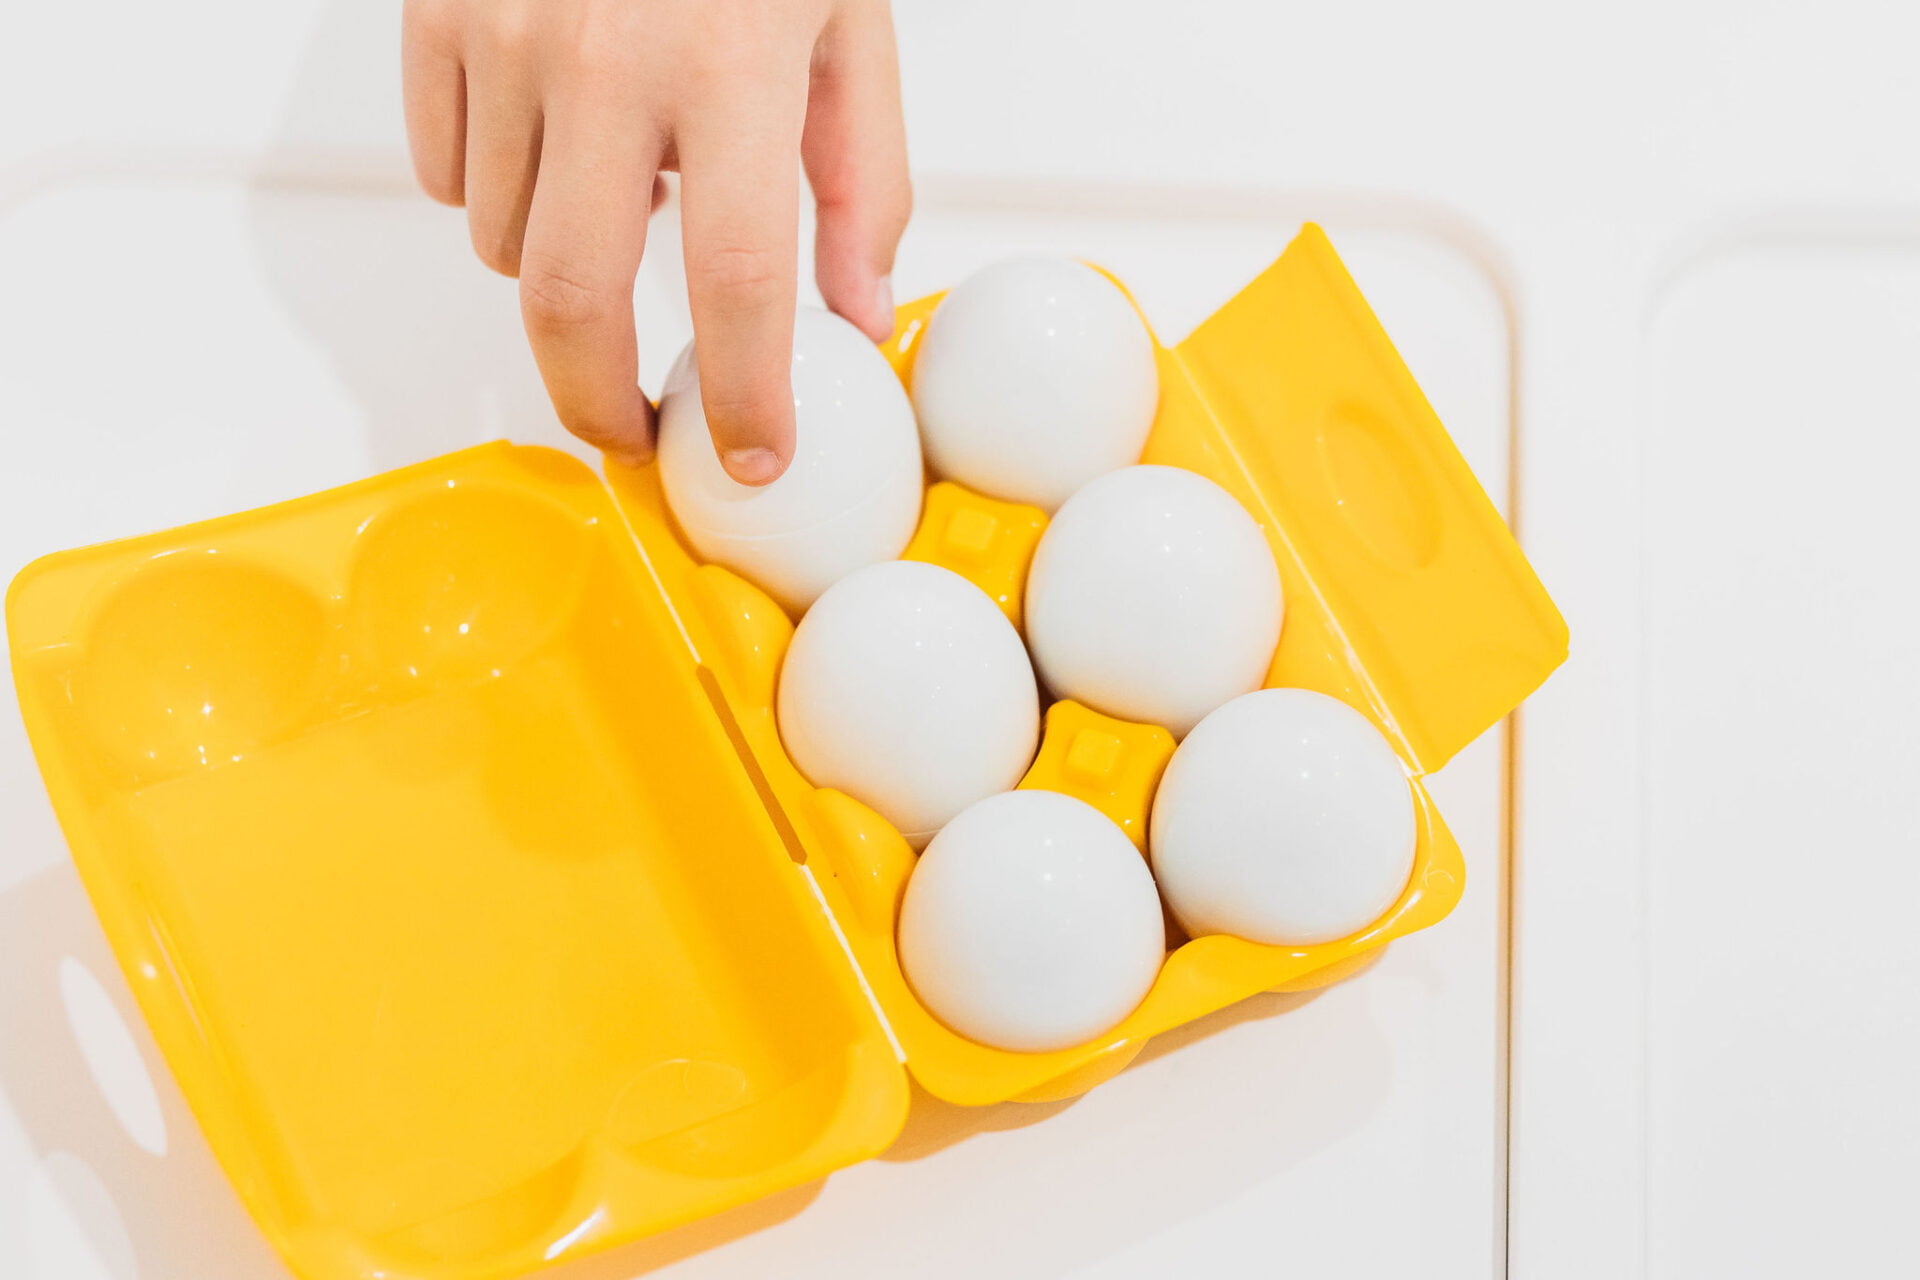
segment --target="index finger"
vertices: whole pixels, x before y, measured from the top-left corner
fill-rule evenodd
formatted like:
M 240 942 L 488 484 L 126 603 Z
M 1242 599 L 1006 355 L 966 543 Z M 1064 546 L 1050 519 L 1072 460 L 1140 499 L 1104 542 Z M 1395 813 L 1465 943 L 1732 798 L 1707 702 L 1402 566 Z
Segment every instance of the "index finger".
M 689 299 L 698 352 L 701 399 L 715 447 L 728 474 L 743 484 L 767 484 L 782 474 L 792 457 L 794 421 L 790 376 L 796 291 L 800 142 L 805 110 L 805 86 L 772 86 L 761 80 L 742 101 L 705 105 L 679 133 L 682 223 Z
M 637 354 L 632 305 L 633 282 L 644 248 L 656 177 L 650 156 L 608 125 L 564 111 L 552 120 L 527 221 L 520 275 L 523 320 L 545 384 L 561 421 L 572 433 L 628 463 L 639 463 L 652 455 L 653 410 L 637 381 Z

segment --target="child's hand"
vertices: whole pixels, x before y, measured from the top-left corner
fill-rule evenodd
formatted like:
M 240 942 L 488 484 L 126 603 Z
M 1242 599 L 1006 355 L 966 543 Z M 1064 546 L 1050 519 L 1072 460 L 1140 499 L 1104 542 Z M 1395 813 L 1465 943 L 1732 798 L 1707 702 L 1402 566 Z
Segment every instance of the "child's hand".
M 630 298 L 661 170 L 681 172 L 686 275 L 700 354 L 704 406 L 722 461 L 737 481 L 763 485 L 782 473 L 792 453 L 793 416 L 788 373 L 796 283 L 799 162 L 802 158 L 818 206 L 817 278 L 827 304 L 879 340 L 892 330 L 889 270 L 911 205 L 892 28 L 886 0 L 406 0 L 403 37 L 406 113 L 416 173 L 431 197 L 467 208 L 473 246 L 486 264 L 519 280 L 524 324 L 557 413 L 574 434 L 631 462 L 651 456 L 654 413 L 636 383 L 637 353 Z

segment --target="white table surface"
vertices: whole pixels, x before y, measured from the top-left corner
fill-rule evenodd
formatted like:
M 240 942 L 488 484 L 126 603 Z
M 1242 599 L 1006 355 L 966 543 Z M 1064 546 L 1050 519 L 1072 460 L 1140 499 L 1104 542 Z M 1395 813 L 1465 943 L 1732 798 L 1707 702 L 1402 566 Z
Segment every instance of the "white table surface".
M 1446 924 L 1395 947 L 1374 971 L 1307 1002 L 1257 1001 L 1157 1044 L 1143 1063 L 1070 1107 L 920 1110 L 888 1158 L 610 1258 L 586 1275 L 1159 1275 L 1204 1265 L 1221 1275 L 1761 1276 L 1896 1269 L 1920 1158 L 1914 1093 L 1918 956 L 1903 920 L 1920 845 L 1911 805 L 1916 747 L 1909 485 L 1920 418 L 1920 161 L 1912 6 L 1889 4 L 1238 4 L 985 3 L 899 6 L 911 139 L 932 212 L 901 266 L 931 285 L 984 230 L 956 211 L 972 191 L 1061 178 L 1117 185 L 1058 193 L 1066 204 L 1151 202 L 1169 184 L 1235 187 L 1202 203 L 1230 211 L 1201 281 L 1164 290 L 1173 329 L 1255 248 L 1256 226 L 1322 217 L 1489 488 L 1504 489 L 1511 427 L 1523 541 L 1572 624 L 1575 656 L 1522 717 L 1514 877 L 1502 874 L 1499 743 L 1479 743 L 1435 787 L 1470 857 L 1469 897 Z M 0 574 L 42 551 L 289 495 L 492 434 L 553 435 L 512 328 L 512 290 L 467 262 L 458 217 L 399 197 L 380 207 L 234 186 L 246 169 L 333 170 L 351 193 L 389 172 L 400 144 L 393 6 L 372 0 L 116 2 L 8 10 L 0 65 Z M 177 1178 L 154 1177 L 113 1124 L 46 1112 L 50 1098 L 97 1110 L 69 1040 L 26 1041 L 24 1013 L 0 1037 L 0 1275 L 162 1277 L 193 1251 L 161 1202 L 181 1182 L 232 1276 L 274 1274 L 202 1165 L 163 1078 L 133 1131 L 161 1116 Z M 0 704 L 0 930 L 0 953 L 102 964 L 10 705 Z M 105 1186 L 48 1139 L 127 1150 L 117 1236 Z M 1176 260 L 1150 234 L 1103 228 L 1149 277 Z M 102 354 L 145 392 L 140 417 L 85 375 Z M 656 353 L 674 327 L 666 279 L 650 292 Z M 225 323 L 192 300 L 242 298 Z M 5 1010 L 48 1013 L 44 985 Z M 428 372 L 398 376 L 397 340 Z M 387 303 L 371 333 L 358 300 Z M 491 386 L 457 403 L 434 388 Z

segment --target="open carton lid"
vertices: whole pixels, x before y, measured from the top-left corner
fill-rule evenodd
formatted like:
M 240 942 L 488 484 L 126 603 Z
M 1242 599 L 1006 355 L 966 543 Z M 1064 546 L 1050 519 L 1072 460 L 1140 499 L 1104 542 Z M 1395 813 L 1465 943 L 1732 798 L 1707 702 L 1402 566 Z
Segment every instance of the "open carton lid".
M 884 1149 L 905 1119 L 905 1063 L 932 1092 L 963 1103 L 1072 1094 L 1123 1068 L 1150 1035 L 1251 993 L 1326 973 L 1446 913 L 1460 893 L 1460 856 L 1417 780 L 1518 703 L 1566 655 L 1566 628 L 1318 229 L 1310 225 L 1278 261 L 1177 348 L 1161 350 L 1161 406 L 1145 459 L 1199 470 L 1232 491 L 1262 523 L 1281 567 L 1289 618 L 1269 679 L 1339 696 L 1374 717 L 1406 760 L 1422 829 L 1413 883 L 1389 915 L 1350 940 L 1297 950 L 1205 937 L 1176 950 L 1143 1006 L 1099 1042 L 1053 1054 L 1005 1054 L 955 1037 L 915 1002 L 893 954 L 893 916 L 913 858 L 900 834 L 855 800 L 807 785 L 780 748 L 772 692 L 792 623 L 765 595 L 722 568 L 698 564 L 675 535 L 654 469 L 609 468 L 608 491 L 579 463 L 551 451 L 492 444 L 276 507 L 36 562 L 13 583 L 7 615 L 23 715 L 77 864 L 140 1006 L 216 1154 L 277 1249 L 308 1280 L 387 1274 L 489 1280 L 605 1247 L 815 1178 Z M 1027 785 L 1069 786 L 1048 771 L 1087 757 L 1135 781 L 1165 732 L 1118 725 L 1114 751 L 1044 751 Z M 934 298 L 905 306 L 887 353 L 904 375 Z M 1037 527 L 1010 521 L 1008 544 L 1030 549 Z M 976 509 L 968 545 L 995 546 Z M 1055 716 L 1077 733 L 1106 731 L 1069 712 Z
M 272 508 L 41 560 L 21 573 L 8 595 L 8 624 L 23 715 L 76 863 L 139 1006 L 215 1153 L 253 1216 L 296 1274 L 314 1280 L 388 1276 L 474 1280 L 520 1274 L 809 1181 L 885 1148 L 904 1121 L 908 1093 L 896 1052 L 707 692 L 692 651 L 604 486 L 585 464 L 550 450 L 492 444 Z
M 1308 223 L 1284 255 L 1162 359 L 1162 403 L 1144 461 L 1189 467 L 1215 479 L 1249 507 L 1274 543 L 1289 609 L 1267 684 L 1310 688 L 1339 698 L 1370 714 L 1418 775 L 1433 772 L 1530 694 L 1568 655 L 1567 627 L 1497 511 L 1443 427 L 1320 228 Z

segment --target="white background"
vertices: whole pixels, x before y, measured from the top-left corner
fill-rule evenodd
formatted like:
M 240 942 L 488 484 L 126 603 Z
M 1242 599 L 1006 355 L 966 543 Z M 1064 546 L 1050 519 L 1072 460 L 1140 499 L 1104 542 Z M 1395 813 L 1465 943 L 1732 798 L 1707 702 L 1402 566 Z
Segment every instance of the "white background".
M 1908 919 L 1920 884 L 1913 485 L 1920 420 L 1920 16 L 1897 4 L 1059 3 L 904 4 L 899 8 L 909 125 L 924 214 L 902 253 L 902 291 L 936 285 L 1007 244 L 1039 242 L 1103 258 L 1134 283 L 1172 338 L 1314 216 L 1324 221 L 1486 485 L 1515 506 L 1528 552 L 1572 624 L 1574 659 L 1526 709 L 1510 797 L 1494 735 L 1435 784 L 1469 857 L 1469 898 L 1357 980 L 1311 999 L 1257 1000 L 1155 1044 L 1137 1067 L 1073 1105 L 967 1111 L 923 1105 L 887 1158 L 582 1268 L 585 1276 L 1076 1275 L 1675 1277 L 1895 1273 L 1914 1265 L 1901 1225 L 1920 1195 L 1920 950 Z M 513 323 L 513 291 L 467 258 L 460 218 L 404 193 L 393 6 L 370 1 L 5 4 L 0 56 L 0 575 L 44 551 L 288 496 L 495 434 L 554 438 Z M 71 879 L 10 703 L 0 712 L 0 1276 L 273 1276 L 162 1079 L 113 1117 L 98 1100 L 65 1021 L 108 1025 L 118 989 Z M 640 303 L 656 363 L 680 331 L 672 274 L 656 263 Z M 1507 867 L 1500 832 L 1511 802 L 1518 836 Z

